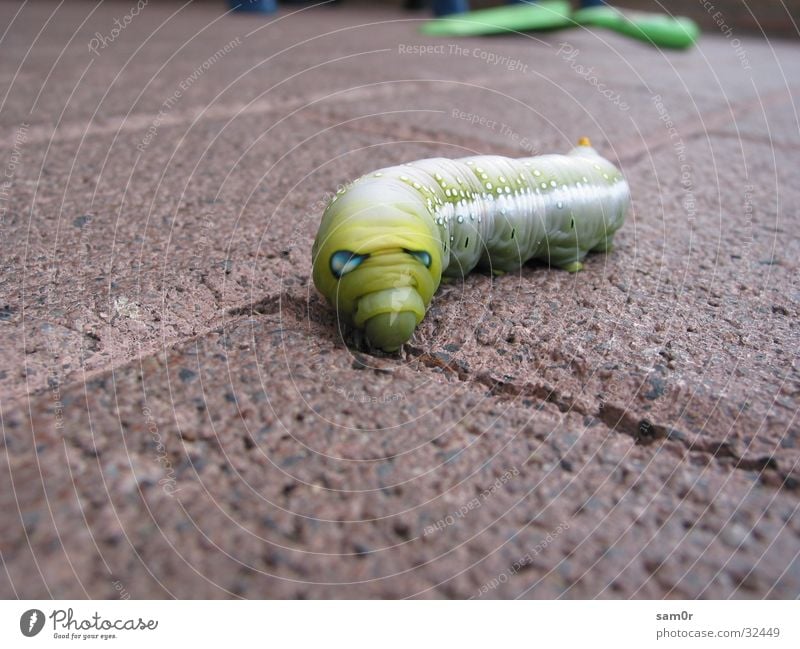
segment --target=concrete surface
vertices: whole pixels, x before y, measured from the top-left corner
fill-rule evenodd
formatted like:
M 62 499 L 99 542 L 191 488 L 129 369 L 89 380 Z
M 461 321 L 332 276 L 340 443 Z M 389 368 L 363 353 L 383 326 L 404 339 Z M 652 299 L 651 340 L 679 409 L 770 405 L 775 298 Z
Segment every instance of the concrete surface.
M 0 595 L 7 597 L 421 597 L 425 598 L 796 597 L 800 594 L 800 460 L 798 343 L 800 215 L 797 43 L 710 32 L 692 52 L 666 53 L 603 31 L 574 31 L 447 42 L 418 36 L 418 14 L 345 5 L 266 17 L 225 16 L 215 4 L 151 3 L 133 17 L 129 3 L 2 3 L 3 152 L 0 401 L 4 442 L 0 467 Z M 583 134 L 621 167 L 633 190 L 633 210 L 612 254 L 592 257 L 578 276 L 534 265 L 502 279 L 479 274 L 442 288 L 410 346 L 399 356 L 372 356 L 346 347 L 330 310 L 309 283 L 311 244 L 326 196 L 340 184 L 374 168 L 422 157 L 565 151 Z M 112 40 L 115 19 L 126 25 Z

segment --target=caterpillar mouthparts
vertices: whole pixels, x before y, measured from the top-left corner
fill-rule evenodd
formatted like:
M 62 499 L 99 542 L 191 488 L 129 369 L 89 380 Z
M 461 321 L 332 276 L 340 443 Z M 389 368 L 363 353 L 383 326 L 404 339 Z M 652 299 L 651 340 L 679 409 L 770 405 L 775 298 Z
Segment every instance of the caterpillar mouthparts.
M 411 337 L 415 328 L 425 314 L 426 306 L 414 287 L 396 287 L 368 293 L 359 299 L 353 322 L 358 327 L 364 327 L 369 345 L 386 351 L 395 351 Z
M 392 353 L 412 337 L 441 281 L 442 276 L 462 276 L 479 265 L 496 273 L 513 270 L 533 258 L 541 259 L 572 272 L 581 270 L 584 257 L 591 251 L 609 251 L 614 233 L 622 226 L 631 199 L 628 185 L 617 168 L 594 150 L 587 138 L 583 138 L 567 155 L 546 155 L 517 159 L 494 156 L 478 156 L 454 160 L 431 158 L 368 173 L 341 190 L 326 207 L 312 250 L 314 283 L 347 323 L 364 332 L 371 347 Z

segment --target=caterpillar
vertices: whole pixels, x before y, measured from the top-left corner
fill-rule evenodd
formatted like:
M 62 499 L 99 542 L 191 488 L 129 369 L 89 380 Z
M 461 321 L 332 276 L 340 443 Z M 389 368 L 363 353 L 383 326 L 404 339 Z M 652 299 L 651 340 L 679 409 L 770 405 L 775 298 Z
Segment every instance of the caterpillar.
M 347 324 L 365 333 L 369 347 L 393 353 L 409 340 L 423 317 L 443 277 L 461 277 L 480 265 L 498 275 L 517 268 L 530 259 L 539 259 L 571 272 L 580 271 L 584 257 L 591 251 L 609 251 L 614 233 L 622 226 L 631 199 L 628 185 L 618 169 L 594 150 L 587 138 L 582 138 L 567 155 L 543 155 L 518 159 L 487 155 L 456 159 L 432 158 L 376 170 L 341 188 L 326 207 L 312 249 L 314 284 Z

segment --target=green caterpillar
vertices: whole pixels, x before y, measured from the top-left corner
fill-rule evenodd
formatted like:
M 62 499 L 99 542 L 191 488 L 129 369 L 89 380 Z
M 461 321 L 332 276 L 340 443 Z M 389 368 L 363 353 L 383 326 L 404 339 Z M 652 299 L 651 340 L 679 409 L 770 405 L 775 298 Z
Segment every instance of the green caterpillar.
M 518 159 L 485 155 L 455 160 L 436 158 L 385 168 L 366 175 L 340 190 L 326 208 L 312 250 L 314 284 L 348 324 L 365 332 L 369 346 L 389 352 L 395 351 L 413 335 L 443 277 L 464 275 L 480 264 L 497 274 L 515 269 L 530 259 L 541 259 L 572 272 L 580 270 L 588 251 L 609 251 L 614 233 L 622 226 L 630 201 L 629 186 L 615 166 L 600 156 L 585 137 L 566 155 L 547 155 Z

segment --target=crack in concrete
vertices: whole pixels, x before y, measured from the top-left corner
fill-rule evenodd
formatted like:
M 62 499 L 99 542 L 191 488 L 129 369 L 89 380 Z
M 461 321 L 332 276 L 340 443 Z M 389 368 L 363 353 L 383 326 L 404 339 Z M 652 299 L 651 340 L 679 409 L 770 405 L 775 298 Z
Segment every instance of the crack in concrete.
M 548 383 L 515 382 L 497 378 L 489 371 L 474 373 L 464 364 L 449 354 L 432 352 L 407 344 L 405 350 L 426 367 L 450 373 L 460 381 L 470 386 L 483 386 L 492 397 L 514 401 L 521 398 L 529 398 L 553 404 L 563 413 L 572 412 L 597 419 L 610 431 L 628 435 L 639 445 L 647 446 L 662 441 L 676 445 L 686 452 L 694 452 L 709 456 L 716 460 L 730 460 L 726 465 L 734 469 L 758 472 L 760 481 L 765 485 L 800 492 L 800 478 L 794 470 L 782 470 L 774 456 L 751 457 L 738 452 L 729 441 L 690 439 L 687 434 L 664 424 L 641 417 L 623 406 L 602 401 L 595 406 L 575 397 L 564 395 Z M 290 305 L 305 311 L 309 304 L 294 295 L 283 293 L 268 295 L 240 306 L 227 309 L 225 315 L 234 318 L 271 315 L 284 312 L 283 305 Z M 160 354 L 163 350 L 149 350 L 123 362 L 84 374 L 84 383 L 96 379 Z M 236 320 L 225 322 L 191 338 L 172 342 L 172 347 L 184 345 L 215 333 L 222 333 L 225 328 L 236 324 Z M 47 386 L 27 393 L 38 397 L 47 391 Z M 60 386 L 67 390 L 75 381 L 67 378 Z M 286 315 L 296 319 L 293 309 L 288 309 Z
M 766 485 L 800 492 L 800 478 L 793 470 L 783 471 L 774 456 L 751 457 L 738 453 L 729 441 L 691 440 L 687 434 L 671 427 L 639 416 L 622 406 L 602 401 L 595 407 L 575 398 L 562 395 L 553 387 L 545 382 L 536 384 L 526 381 L 522 384 L 495 378 L 488 370 L 473 375 L 467 367 L 445 354 L 433 354 L 408 344 L 406 350 L 426 367 L 451 373 L 464 383 L 487 387 L 490 395 L 504 399 L 516 400 L 522 397 L 535 399 L 554 404 L 562 412 L 574 412 L 585 417 L 590 416 L 602 422 L 609 431 L 622 433 L 632 437 L 637 444 L 647 446 L 662 440 L 666 443 L 676 444 L 683 450 L 707 455 L 716 460 L 732 460 L 725 464 L 734 469 L 759 472 L 759 481 Z

